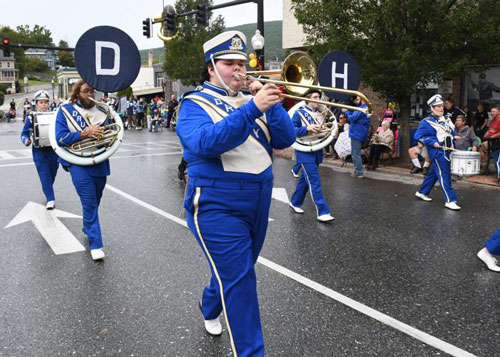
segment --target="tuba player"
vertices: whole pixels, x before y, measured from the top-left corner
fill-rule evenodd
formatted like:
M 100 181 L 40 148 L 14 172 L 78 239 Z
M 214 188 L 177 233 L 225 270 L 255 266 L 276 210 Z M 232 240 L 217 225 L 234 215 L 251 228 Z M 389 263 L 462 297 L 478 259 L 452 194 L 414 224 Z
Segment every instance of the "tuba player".
M 107 114 L 105 110 L 97 106 L 90 98 L 94 99 L 95 95 L 93 88 L 81 79 L 74 85 L 69 102 L 62 105 L 57 112 L 56 123 L 56 139 L 59 146 L 68 146 L 87 138 L 96 138 L 104 132 L 101 125 L 106 123 Z M 107 178 L 110 173 L 109 159 L 98 164 L 87 166 L 83 166 L 70 163 L 59 157 L 59 161 L 65 170 L 70 172 L 72 180 L 81 201 L 83 213 L 83 232 L 88 238 L 91 255 L 93 260 L 99 260 L 105 258 L 98 215 L 98 209 Z

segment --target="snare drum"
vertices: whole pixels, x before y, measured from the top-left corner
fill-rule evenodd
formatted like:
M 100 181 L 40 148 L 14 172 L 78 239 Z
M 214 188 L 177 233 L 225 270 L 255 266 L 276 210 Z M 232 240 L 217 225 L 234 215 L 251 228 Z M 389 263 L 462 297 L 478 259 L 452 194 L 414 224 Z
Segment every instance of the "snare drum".
M 33 145 L 38 148 L 41 147 L 50 147 L 49 136 L 49 128 L 51 122 L 55 121 L 56 116 L 56 112 L 37 112 L 32 114 L 33 126 L 33 136 L 34 140 Z
M 480 172 L 480 152 L 464 151 L 455 151 L 450 154 L 451 162 L 451 173 L 455 175 L 461 176 L 465 176 L 478 175 Z

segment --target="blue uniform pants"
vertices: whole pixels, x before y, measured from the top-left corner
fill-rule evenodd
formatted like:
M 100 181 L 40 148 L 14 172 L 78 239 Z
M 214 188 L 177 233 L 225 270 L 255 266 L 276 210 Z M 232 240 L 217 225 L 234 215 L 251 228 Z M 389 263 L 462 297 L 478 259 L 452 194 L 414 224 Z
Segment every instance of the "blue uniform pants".
M 500 229 L 498 229 L 489 239 L 485 244 L 485 246 L 490 253 L 496 255 L 500 255 Z
M 439 155 L 433 159 L 433 164 L 429 173 L 425 177 L 419 192 L 423 194 L 428 195 L 431 191 L 436 181 L 440 180 L 439 181 L 444 197 L 446 202 L 456 202 L 457 198 L 454 189 L 453 191 L 451 180 L 450 163 L 444 155 Z
M 42 187 L 42 189 L 47 201 L 51 201 L 55 200 L 53 185 L 55 180 L 59 164 L 57 160 L 57 156 L 55 153 L 51 152 L 52 155 L 48 154 L 38 154 L 34 161 L 39 177 Z
M 209 285 L 204 289 L 202 297 L 202 313 L 206 320 L 216 319 L 223 311 L 234 354 L 240 356 L 264 356 L 264 346 L 256 287 L 256 276 L 254 267 L 263 245 L 267 227 L 272 191 L 272 179 L 265 182 L 257 182 L 201 179 L 190 177 L 185 203 L 187 222 L 208 260 L 212 275 Z
M 314 202 L 318 216 L 331 213 L 329 207 L 322 194 L 322 187 L 317 163 L 302 163 L 302 173 L 297 183 L 296 189 L 292 196 L 291 201 L 292 205 L 296 207 L 301 207 L 305 199 L 307 191 L 310 190 L 313 202 Z
M 75 165 L 71 165 L 70 170 L 73 183 L 81 200 L 83 215 L 83 231 L 88 237 L 90 249 L 98 249 L 103 247 L 101 232 L 98 214 L 98 209 L 107 178 L 106 176 L 91 176 L 86 167 Z
M 293 166 L 292 170 L 297 176 L 299 173 L 300 167 L 301 169 L 301 165 L 300 163 L 297 163 Z

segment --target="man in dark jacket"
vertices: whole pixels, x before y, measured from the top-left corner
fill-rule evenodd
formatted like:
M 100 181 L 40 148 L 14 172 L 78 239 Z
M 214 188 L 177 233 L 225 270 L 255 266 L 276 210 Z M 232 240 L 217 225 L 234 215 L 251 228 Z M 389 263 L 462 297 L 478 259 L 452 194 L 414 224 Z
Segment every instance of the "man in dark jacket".
M 166 128 L 169 128 L 172 116 L 178 105 L 178 100 L 177 102 L 176 97 L 174 93 L 173 95 L 172 93 L 171 98 L 168 103 L 168 115 L 167 119 Z

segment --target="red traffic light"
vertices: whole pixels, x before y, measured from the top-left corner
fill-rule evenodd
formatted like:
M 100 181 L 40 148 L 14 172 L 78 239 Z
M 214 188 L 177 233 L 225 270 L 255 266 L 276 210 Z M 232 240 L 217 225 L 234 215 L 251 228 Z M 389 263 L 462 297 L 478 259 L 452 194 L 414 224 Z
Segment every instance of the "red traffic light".
M 10 39 L 8 38 L 3 38 L 2 41 L 3 45 L 7 45 L 7 47 L 10 43 Z

